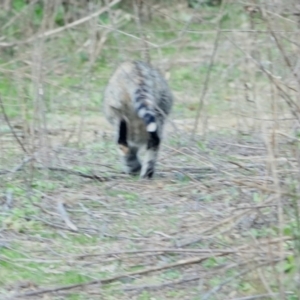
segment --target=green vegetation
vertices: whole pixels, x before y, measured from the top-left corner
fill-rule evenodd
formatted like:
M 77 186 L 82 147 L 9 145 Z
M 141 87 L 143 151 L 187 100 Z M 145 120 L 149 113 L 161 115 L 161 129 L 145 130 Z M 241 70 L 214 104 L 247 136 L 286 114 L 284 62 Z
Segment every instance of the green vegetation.
M 268 24 L 261 10 L 251 13 L 242 1 L 224 1 L 220 5 L 204 5 L 202 1 L 190 1 L 193 8 L 188 8 L 187 1 L 153 1 L 152 20 L 142 25 L 148 39 L 152 62 L 157 65 L 168 79 L 176 100 L 159 161 L 157 177 L 152 181 L 144 181 L 122 174 L 111 130 L 101 112 L 102 93 L 114 67 L 124 59 L 140 59 L 142 44 L 129 0 L 123 1 L 108 11 L 77 26 L 70 25 L 100 8 L 105 1 L 91 1 L 94 6 L 88 9 L 84 1 L 75 1 L 72 5 L 43 1 L 12 0 L 10 9 L 0 5 L 0 98 L 0 297 L 26 293 L 44 288 L 78 284 L 82 287 L 46 294 L 47 299 L 198 299 L 235 299 L 272 293 L 277 297 L 283 290 L 288 300 L 300 299 L 295 281 L 299 272 L 299 191 L 298 164 L 299 136 L 292 119 L 298 114 L 295 78 L 286 62 L 299 50 L 292 34 L 297 23 L 286 11 L 272 14 Z M 199 106 L 200 120 L 193 139 L 192 135 Z M 106 279 L 102 284 L 83 284 Z M 39 38 L 42 32 L 48 32 L 47 38 Z M 275 43 L 274 33 L 278 39 L 280 46 Z M 271 294 L 263 299 L 275 299 Z M 53 34 L 58 27 L 62 32 Z M 19 144 L 27 150 L 26 155 Z M 214 4 L 219 1 L 204 1 Z

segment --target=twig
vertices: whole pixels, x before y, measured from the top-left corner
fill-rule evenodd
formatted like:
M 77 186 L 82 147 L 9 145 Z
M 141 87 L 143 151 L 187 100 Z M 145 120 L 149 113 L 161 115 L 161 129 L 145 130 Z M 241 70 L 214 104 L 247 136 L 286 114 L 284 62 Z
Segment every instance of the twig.
M 257 270 L 258 276 L 259 276 L 262 283 L 265 289 L 270 295 L 273 294 L 272 288 L 271 287 L 268 281 L 263 273 L 259 267 Z M 262 250 L 258 241 L 253 234 L 250 233 L 250 236 L 254 242 L 258 250 Z M 273 269 L 276 273 L 275 268 L 275 264 L 272 264 L 273 268 Z M 273 253 L 270 253 L 270 251 L 267 251 L 271 254 L 271 258 L 273 257 Z M 271 247 L 267 247 L 270 248 L 267 250 L 271 250 Z M 275 300 L 275 298 L 273 299 Z
M 1 95 L 0 98 L 0 104 L 2 112 L 4 116 L 4 118 L 12 133 L 18 143 L 23 151 L 27 154 L 28 154 L 27 150 L 26 149 L 20 140 L 13 127 L 11 124 L 7 115 L 6 112 L 2 99 Z
M 31 216 L 31 217 L 24 218 L 27 220 L 34 220 L 39 221 L 51 227 L 64 230 L 71 231 L 75 231 L 71 229 L 58 224 L 52 223 L 48 221 L 46 221 L 46 220 L 35 216 Z
M 271 193 L 275 193 L 276 191 L 274 189 L 261 186 L 255 183 L 247 182 L 240 180 L 231 179 L 232 182 L 236 184 L 242 185 L 251 188 L 256 188 L 261 190 L 262 191 Z M 287 196 L 292 197 L 296 197 L 296 194 L 284 191 L 281 191 L 281 194 Z
M 283 57 L 286 64 L 295 78 L 298 82 L 300 85 L 300 79 L 297 72 L 295 72 L 289 58 L 288 57 L 282 45 L 279 41 L 278 38 L 273 29 L 271 26 L 269 19 L 267 16 L 266 11 L 262 8 L 264 7 L 259 7 L 262 13 L 263 18 L 267 24 L 267 26 L 277 46 L 277 47 L 281 53 L 281 54 Z M 298 106 L 298 108 L 298 113 L 300 110 Z
M 238 166 L 238 167 L 243 169 L 247 171 L 252 171 L 250 169 L 237 162 L 228 160 L 228 163 Z
M 163 288 L 172 286 L 177 285 L 183 284 L 200 279 L 202 275 L 195 275 L 197 276 L 192 276 L 184 279 L 176 280 L 169 282 L 168 282 L 161 284 L 146 285 L 134 286 L 128 286 L 123 289 L 124 291 L 128 291 L 153 290 L 159 290 Z
M 141 38 L 138 38 L 140 37 L 134 35 L 121 30 L 115 28 L 110 26 L 101 25 L 97 25 L 98 27 L 103 28 L 109 29 L 116 32 L 120 33 L 126 36 L 130 37 L 134 39 L 141 40 Z M 151 46 L 155 48 L 160 48 L 160 45 L 158 45 L 148 41 L 149 40 L 145 40 L 144 42 Z
M 207 300 L 216 293 L 224 286 L 233 280 L 237 278 L 239 278 L 247 273 L 257 269 L 258 268 L 268 265 L 274 262 L 278 262 L 281 260 L 279 259 L 275 259 L 277 260 L 268 261 L 259 265 L 255 264 L 250 268 L 243 271 L 227 279 L 217 286 L 202 296 L 204 297 L 200 298 L 203 300 Z
M 45 166 L 47 167 L 37 167 L 37 169 L 47 169 L 53 171 L 59 171 L 68 173 L 74 175 L 80 176 L 82 177 L 91 179 L 96 180 L 102 182 L 106 182 L 114 178 L 102 177 L 101 176 L 94 174 L 87 174 L 80 171 L 70 170 L 72 169 L 67 169 L 56 167 L 49 167 Z
M 239 298 L 229 299 L 232 300 L 254 300 L 267 298 L 277 296 L 280 294 L 278 293 L 272 293 L 270 294 L 264 294 L 249 296 Z M 286 292 L 286 294 L 290 294 L 292 293 Z
M 202 232 L 191 238 L 187 238 L 183 240 L 176 243 L 176 246 L 179 248 L 183 247 L 196 243 L 200 241 L 204 238 L 203 234 L 207 233 L 221 226 L 225 227 L 224 226 L 224 225 L 238 218 L 240 219 L 242 217 L 250 211 L 251 211 L 251 208 L 247 209 L 241 213 L 231 217 L 227 218 L 224 220 L 202 231 Z M 272 198 L 261 204 L 266 204 L 274 200 Z M 243 248 L 239 248 L 239 250 L 241 249 Z
M 1 30 L 4 32 L 5 29 L 11 25 L 30 8 L 38 2 L 40 0 L 33 0 L 35 1 L 30 1 L 21 12 L 14 16 L 10 18 L 9 17 L 9 21 L 1 27 Z
M 151 253 L 157 254 L 158 253 L 185 253 L 190 254 L 188 253 L 207 254 L 222 254 L 227 255 L 236 253 L 240 251 L 244 252 L 246 252 L 239 249 L 224 250 L 220 249 L 188 249 L 166 248 L 158 249 L 160 248 L 156 249 L 146 249 L 142 250 L 122 251 L 110 252 L 106 253 L 86 254 L 74 257 L 74 259 L 83 259 L 88 257 L 107 256 L 128 255 L 134 254 Z M 256 253 L 252 251 L 251 251 L 251 253 Z
M 116 0 L 114 1 L 113 1 L 107 6 L 87 16 L 68 24 L 62 27 L 57 28 L 53 30 L 47 31 L 45 32 L 32 37 L 24 41 L 19 42 L 7 43 L 0 43 L 0 47 L 11 47 L 16 45 L 25 44 L 36 41 L 36 40 L 41 38 L 44 39 L 68 29 L 75 27 L 88 21 L 93 18 L 97 17 L 102 14 L 106 12 L 112 7 L 121 2 L 123 0 Z
M 220 34 L 220 26 L 222 18 L 220 18 L 218 24 L 217 34 L 216 35 L 213 47 L 213 50 L 211 55 L 207 73 L 206 72 L 206 77 L 204 82 L 202 91 L 197 109 L 196 114 L 195 120 L 194 127 L 192 131 L 192 135 L 191 138 L 194 139 L 198 126 L 199 122 L 200 114 L 204 104 L 204 100 L 208 89 L 208 85 L 210 80 L 210 77 L 214 63 L 217 52 L 219 42 Z
M 251 210 L 249 209 L 250 210 L 246 210 L 240 213 L 229 217 L 220 222 L 219 222 L 208 228 L 203 230 L 196 236 L 194 236 L 190 238 L 183 239 L 183 240 L 176 243 L 176 246 L 179 248 L 187 246 L 198 242 L 202 240 L 203 239 L 203 235 L 217 228 L 222 226 L 223 227 L 227 224 L 231 222 L 236 219 L 240 219 L 241 218 Z
M 163 270 L 172 268 L 176 267 L 185 266 L 185 265 L 199 263 L 207 259 L 211 258 L 211 256 L 207 256 L 203 257 L 195 257 L 190 259 L 182 260 L 169 264 L 162 266 L 157 266 L 149 268 L 139 271 L 131 272 L 114 276 L 109 278 L 89 281 L 89 282 L 58 287 L 42 289 L 34 291 L 21 294 L 16 294 L 6 300 L 17 298 L 22 298 L 56 292 L 74 289 L 80 287 L 84 287 L 97 284 L 103 285 L 104 284 L 108 284 L 121 279 L 124 278 L 136 276 Z M 220 254 L 216 256 L 222 256 L 225 254 Z
M 24 166 L 27 163 L 33 159 L 33 157 L 28 157 L 26 158 L 18 165 L 11 170 L 9 171 L 10 170 L 6 170 L 0 171 L 0 175 L 11 173 L 13 174 L 14 173 L 21 170 Z
M 234 42 L 227 36 L 227 39 L 244 54 L 253 61 L 256 66 L 261 70 L 276 87 L 280 93 L 282 97 L 290 108 L 292 113 L 299 123 L 300 123 L 300 118 L 298 114 L 299 112 L 299 108 L 297 103 L 285 92 L 283 88 L 279 85 L 278 78 L 274 75 L 262 65 L 262 63 L 253 58 L 251 54 L 248 53 L 239 46 Z
M 66 211 L 63 203 L 59 202 L 57 205 L 57 210 L 60 215 L 65 223 L 70 229 L 74 231 L 78 231 L 78 229 L 75 224 L 73 224 L 69 218 L 67 213 Z
M 8 210 L 12 208 L 13 198 L 13 191 L 10 189 L 9 188 L 6 192 L 6 200 L 4 204 L 4 209 Z
M 232 254 L 228 252 L 226 253 L 221 253 L 215 254 L 199 257 L 195 257 L 183 260 L 178 261 L 167 265 L 151 267 L 143 270 L 117 275 L 109 278 L 89 281 L 89 282 L 64 286 L 44 289 L 42 289 L 26 293 L 13 295 L 11 298 L 7 298 L 7 300 L 11 299 L 18 298 L 33 296 L 60 291 L 67 290 L 75 289 L 75 288 L 98 284 L 108 284 L 121 279 L 124 278 L 137 276 L 168 269 L 202 262 L 212 257 L 217 257 Z M 262 244 L 276 243 L 285 241 L 293 239 L 291 237 L 285 237 L 281 239 L 277 238 L 272 240 L 268 240 L 261 243 Z M 250 246 L 248 245 L 244 245 L 239 248 L 238 247 L 239 251 Z M 270 264 L 269 260 L 267 263 L 261 265 L 259 266 Z M 253 267 L 257 269 L 257 266 Z
M 69 174 L 76 175 L 82 177 L 91 179 L 96 180 L 102 182 L 106 182 L 112 180 L 110 179 L 114 179 L 118 178 L 116 176 L 108 177 L 102 177 L 98 175 L 94 174 L 87 174 L 80 171 L 76 171 L 74 170 L 56 167 L 52 167 L 44 166 L 43 167 L 37 166 L 36 169 L 41 170 L 47 170 L 54 171 L 65 172 Z M 30 161 L 33 158 L 28 158 L 23 161 L 22 164 L 19 165 L 11 171 L 0 171 L 0 175 L 6 174 L 12 172 L 21 171 L 26 162 Z

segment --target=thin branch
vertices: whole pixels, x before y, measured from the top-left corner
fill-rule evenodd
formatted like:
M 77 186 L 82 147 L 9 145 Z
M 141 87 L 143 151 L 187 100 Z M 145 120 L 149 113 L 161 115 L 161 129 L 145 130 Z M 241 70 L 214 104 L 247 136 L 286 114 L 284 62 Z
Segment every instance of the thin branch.
M 116 0 L 114 1 L 113 1 L 107 6 L 87 16 L 68 24 L 62 27 L 57 28 L 53 30 L 47 31 L 45 32 L 32 37 L 24 41 L 19 42 L 5 43 L 0 43 L 0 47 L 11 47 L 17 45 L 30 43 L 42 38 L 43 39 L 59 33 L 82 24 L 88 21 L 93 18 L 97 17 L 102 14 L 106 12 L 112 7 L 121 2 L 123 0 Z
M 258 61 L 245 51 L 227 36 L 227 39 L 235 46 L 244 54 L 253 61 L 258 68 L 265 74 L 266 74 L 268 78 L 276 87 L 280 93 L 282 97 L 286 102 L 290 108 L 292 113 L 300 124 L 300 119 L 299 112 L 300 110 L 298 104 L 294 101 L 291 98 L 278 83 L 278 78 L 277 78 Z
M 208 300 L 212 296 L 219 291 L 226 285 L 233 280 L 237 278 L 242 278 L 240 277 L 258 268 L 269 265 L 275 261 L 275 262 L 279 262 L 280 260 L 281 259 L 277 259 L 275 260 L 268 261 L 259 265 L 255 264 L 250 268 L 243 271 L 227 279 L 217 286 L 202 296 L 204 297 L 200 298 L 203 300 Z
M 57 205 L 57 210 L 60 215 L 67 226 L 72 230 L 77 232 L 78 230 L 77 226 L 70 220 L 64 206 L 64 203 L 60 202 Z
M 272 297 L 277 296 L 280 294 L 278 293 L 273 293 L 269 294 L 264 294 L 249 296 L 239 298 L 229 299 L 232 300 L 252 300 L 263 299 Z M 286 294 L 290 294 L 292 293 L 286 292 Z
M 160 290 L 163 288 L 169 287 L 171 286 L 183 284 L 193 281 L 199 280 L 203 275 L 203 274 L 199 275 L 193 276 L 190 277 L 178 280 L 170 281 L 172 282 L 167 282 L 160 284 L 147 285 L 133 286 L 128 286 L 123 289 L 125 291 L 133 291 L 152 290 Z
M 273 38 L 286 64 L 295 78 L 298 82 L 300 85 L 300 79 L 297 73 L 298 72 L 295 72 L 291 63 L 283 47 L 273 29 L 271 26 L 270 21 L 265 10 L 261 7 L 260 8 L 261 12 L 262 10 L 262 15 Z
M 40 295 L 48 293 L 52 293 L 60 291 L 64 291 L 73 289 L 81 287 L 85 287 L 90 285 L 94 285 L 98 284 L 99 285 L 108 284 L 119 280 L 124 278 L 128 278 L 136 276 L 150 273 L 177 267 L 186 266 L 184 265 L 199 263 L 212 257 L 210 256 L 203 257 L 195 257 L 188 259 L 184 260 L 180 260 L 174 263 L 168 264 L 167 265 L 151 267 L 140 271 L 131 272 L 114 276 L 109 278 L 89 281 L 84 283 L 76 284 L 51 288 L 41 289 L 34 291 L 21 294 L 12 295 L 12 297 L 6 299 L 23 298 L 27 297 Z M 215 256 L 223 256 L 224 254 L 213 255 Z
M 206 77 L 204 82 L 202 91 L 197 109 L 196 114 L 195 120 L 194 127 L 192 131 L 192 135 L 191 138 L 194 139 L 198 127 L 200 115 L 204 104 L 204 100 L 207 92 L 211 74 L 218 48 L 221 31 L 220 30 L 220 26 L 222 18 L 219 18 L 217 33 L 214 42 L 212 54 L 211 53 L 210 60 L 208 70 L 206 74 Z M 221 6 L 224 7 L 224 4 Z M 223 10 L 222 13 L 223 15 Z
M 24 145 L 22 143 L 15 131 L 12 125 L 11 124 L 6 112 L 2 99 L 1 95 L 0 97 L 0 105 L 4 118 L 12 133 L 14 137 L 20 146 L 23 151 L 27 154 L 28 154 L 28 152 Z

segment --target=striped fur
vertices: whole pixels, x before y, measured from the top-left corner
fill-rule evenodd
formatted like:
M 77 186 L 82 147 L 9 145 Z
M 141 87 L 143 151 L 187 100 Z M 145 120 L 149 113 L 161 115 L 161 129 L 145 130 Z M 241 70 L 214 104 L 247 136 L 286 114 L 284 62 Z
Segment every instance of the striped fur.
M 116 133 L 116 138 L 124 164 L 126 173 L 134 174 L 140 172 L 141 178 L 150 178 L 153 176 L 157 158 L 166 116 L 170 113 L 173 102 L 173 96 L 166 81 L 158 71 L 147 63 L 139 61 L 125 62 L 118 67 L 110 79 L 104 93 L 103 103 L 105 116 L 115 129 Z M 142 148 L 147 149 L 141 164 L 139 156 Z

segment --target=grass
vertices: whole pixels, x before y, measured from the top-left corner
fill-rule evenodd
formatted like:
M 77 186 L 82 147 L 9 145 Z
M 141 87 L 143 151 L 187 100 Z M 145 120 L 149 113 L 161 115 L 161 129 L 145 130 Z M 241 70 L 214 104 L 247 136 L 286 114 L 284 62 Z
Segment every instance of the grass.
M 179 3 L 172 7 L 160 6 L 151 23 L 144 25 L 152 43 L 165 46 L 159 50 L 151 48 L 151 58 L 167 75 L 176 99 L 172 116 L 177 129 L 168 128 L 160 156 L 156 180 L 146 182 L 122 174 L 110 128 L 101 115 L 101 94 L 114 67 L 119 59 L 139 58 L 141 43 L 129 36 L 121 33 L 109 34 L 100 54 L 91 66 L 90 29 L 88 23 L 46 40 L 39 49 L 33 43 L 1 49 L 0 68 L 0 95 L 12 125 L 21 140 L 30 150 L 36 152 L 36 161 L 26 163 L 17 171 L 3 174 L 2 170 L 10 170 L 22 162 L 24 156 L 12 136 L 9 127 L 3 121 L 0 127 L 1 175 L 0 188 L 0 282 L 0 295 L 29 292 L 41 288 L 85 283 L 97 279 L 102 280 L 123 274 L 148 270 L 145 274 L 129 275 L 105 284 L 47 294 L 50 299 L 165 299 L 200 299 L 215 289 L 209 299 L 232 299 L 271 292 L 278 293 L 278 273 L 289 300 L 298 299 L 297 289 L 292 282 L 297 274 L 299 250 L 292 240 L 298 233 L 297 197 L 284 196 L 297 192 L 296 160 L 288 139 L 280 140 L 276 149 L 277 167 L 285 210 L 283 224 L 279 223 L 274 177 L 270 170 L 271 158 L 262 135 L 253 134 L 251 127 L 240 131 L 236 120 L 246 123 L 238 114 L 245 111 L 249 117 L 258 117 L 274 109 L 274 94 L 265 91 L 270 84 L 265 75 L 248 63 L 243 53 L 230 42 L 238 43 L 247 53 L 252 51 L 251 42 L 255 42 L 263 61 L 280 58 L 279 51 L 273 44 L 264 42 L 266 34 L 256 32 L 256 38 L 251 34 L 225 32 L 221 34 L 216 58 L 211 70 L 209 64 L 219 16 L 221 29 L 235 30 L 249 27 L 249 19 L 241 4 L 227 4 L 220 18 L 218 7 L 203 7 L 198 10 L 188 10 Z M 38 30 L 43 19 L 43 11 L 38 4 L 30 14 L 19 15 L 18 20 L 1 30 L 7 41 L 24 40 Z M 189 139 L 208 72 L 210 79 L 201 115 L 201 122 L 206 118 L 209 125 L 201 124 L 194 140 Z M 42 53 L 42 78 L 45 106 L 41 107 L 36 94 L 36 77 L 35 50 Z M 3 24 L 26 9 L 25 0 L 15 0 L 13 4 L 13 13 L 0 15 Z M 72 231 L 58 207 L 58 203 L 64 203 L 70 221 L 78 227 L 78 231 Z M 138 35 L 135 24 L 132 19 L 118 29 L 132 35 Z M 178 41 L 172 43 L 191 18 L 193 12 L 202 22 L 190 22 L 188 29 Z M 82 177 L 79 173 L 70 174 L 67 170 L 96 175 L 106 180 L 100 181 Z M 64 25 L 63 12 L 61 6 L 54 18 L 56 24 Z M 109 13 L 99 16 L 98 23 L 110 25 Z M 245 83 L 253 87 L 249 92 L 251 100 L 245 96 Z M 46 154 L 42 151 L 45 138 L 51 147 Z M 286 73 L 287 67 L 281 64 L 277 75 Z M 261 22 L 254 28 L 265 31 L 266 24 Z M 286 109 L 276 97 L 280 113 Z M 232 253 L 219 255 L 221 251 L 233 249 Z M 291 45 L 285 40 L 282 44 L 291 51 Z M 278 25 L 292 27 L 280 19 Z M 52 165 L 51 169 L 42 169 L 44 163 Z M 25 128 L 31 126 L 36 130 L 26 133 Z M 41 134 L 44 125 L 43 116 L 46 120 L 46 131 Z M 200 237 L 190 245 L 187 241 L 196 237 Z M 280 257 L 280 242 L 284 251 Z M 201 259 L 196 263 L 190 262 L 196 258 Z M 163 268 L 152 272 L 152 267 Z M 262 21 L 257 15 L 254 22 Z M 282 225 L 284 235 L 279 234 Z
M 184 254 L 168 254 L 150 255 L 140 254 L 136 256 L 114 257 L 102 257 L 98 254 L 124 250 L 133 250 L 144 249 L 145 245 L 156 248 L 157 241 L 161 247 L 171 247 L 174 242 L 182 237 L 195 234 L 204 228 L 219 223 L 219 219 L 212 223 L 211 217 L 217 208 L 229 194 L 231 198 L 230 205 L 240 202 L 242 191 L 224 186 L 202 198 L 197 209 L 194 196 L 199 197 L 199 185 L 189 178 L 194 178 L 195 174 L 190 173 L 188 182 L 170 178 L 164 181 L 162 186 L 159 181 L 147 184 L 146 190 L 144 184 L 134 180 L 116 180 L 117 187 L 111 189 L 110 184 L 97 184 L 91 181 L 78 181 L 79 185 L 64 189 L 65 182 L 76 178 L 70 175 L 66 176 L 63 181 L 52 176 L 52 181 L 36 180 L 33 184 L 34 189 L 51 197 L 30 201 L 26 204 L 24 191 L 18 188 L 13 190 L 16 207 L 8 212 L 10 219 L 3 222 L 5 231 L 11 235 L 9 248 L 1 248 L 1 275 L 3 287 L 25 279 L 42 286 L 62 285 L 86 282 L 95 278 L 104 279 L 121 273 L 139 271 L 157 264 L 169 264 L 185 258 Z M 151 274 L 146 278 L 137 278 L 123 283 L 127 285 L 160 284 L 170 281 L 181 280 L 191 272 L 213 273 L 222 266 L 230 264 L 231 259 L 224 257 L 210 257 L 201 264 L 189 268 L 164 270 L 159 274 Z M 230 235 L 219 234 L 216 228 L 213 246 L 208 239 L 193 245 L 193 249 L 219 248 L 223 244 L 238 246 L 250 242 L 248 234 L 257 239 L 266 237 L 271 238 L 278 236 L 277 231 L 270 232 L 271 228 L 265 227 L 258 229 L 250 227 L 246 233 L 234 230 L 239 237 L 238 241 Z M 82 233 L 73 233 L 52 227 L 56 224 L 63 226 L 58 215 L 47 214 L 52 211 L 56 197 L 66 199 L 76 197 L 69 204 L 69 212 L 73 222 L 80 226 Z M 197 299 L 198 288 L 186 288 L 179 286 L 162 294 L 154 290 L 138 292 L 137 299 L 170 297 L 178 300 L 184 295 Z M 249 281 L 234 281 L 226 288 L 234 290 L 241 296 L 258 292 L 250 276 Z M 237 274 L 234 268 L 222 274 L 208 276 L 206 283 L 208 289 L 218 286 L 227 278 Z M 101 296 L 113 299 L 122 289 L 122 283 L 107 286 L 101 292 Z M 248 201 L 256 205 L 264 202 L 256 192 Z M 37 209 L 33 203 L 42 204 L 43 210 Z M 206 185 L 210 181 L 209 176 L 200 183 Z M 97 255 L 82 259 L 87 253 Z M 38 220 L 33 222 L 29 220 L 37 216 Z M 71 299 L 75 293 L 71 293 L 67 296 Z M 273 214 L 271 208 L 266 215 Z M 226 217 L 227 213 L 225 209 L 222 214 Z M 205 214 L 201 207 L 206 207 Z M 182 162 L 184 167 L 188 162 Z M 122 292 L 119 297 L 125 297 Z M 204 149 L 198 149 L 203 153 Z
M 77 113 L 81 106 L 80 96 L 73 97 L 84 88 L 86 80 L 83 76 L 88 76 L 92 78 L 92 81 L 89 80 L 89 106 L 92 111 L 98 108 L 101 101 L 101 93 L 112 70 L 112 66 L 110 62 L 115 60 L 118 55 L 118 44 L 126 45 L 126 54 L 134 57 L 138 55 L 138 52 L 128 52 L 129 49 L 136 46 L 136 41 L 125 35 L 118 34 L 118 43 L 116 41 L 113 36 L 109 36 L 101 54 L 90 72 L 86 74 L 85 70 L 89 62 L 88 48 L 84 48 L 80 51 L 73 51 L 81 44 L 85 42 L 86 33 L 82 31 L 78 31 L 71 35 L 62 35 L 53 41 L 46 41 L 45 51 L 46 63 L 50 68 L 47 75 L 49 79 L 46 83 L 46 94 L 50 95 L 57 94 L 57 89 L 64 94 L 64 98 L 67 102 L 67 107 L 74 105 L 75 113 Z M 195 86 L 201 86 L 204 82 L 208 67 L 208 63 L 204 61 L 196 68 L 189 66 L 184 66 L 177 68 L 172 73 L 170 84 L 174 91 L 183 92 L 187 90 L 195 91 Z M 177 37 L 176 30 L 181 30 L 185 24 L 184 22 L 176 23 L 171 19 L 164 20 L 158 17 L 145 29 L 155 34 L 154 40 L 158 44 L 165 43 L 172 40 Z M 20 110 L 18 104 L 20 105 L 17 95 L 18 91 L 15 90 L 16 82 L 7 79 L 7 75 L 3 74 L 3 79 L 0 86 L 0 91 L 8 108 L 7 114 L 11 117 L 19 117 Z M 175 58 L 178 51 L 172 44 L 171 46 L 162 48 L 161 56 L 166 57 Z M 48 100 L 46 95 L 46 102 L 52 102 L 50 106 L 57 111 L 61 110 L 65 112 L 66 108 L 59 100 L 59 106 L 51 96 Z M 206 30 L 210 30 L 214 25 L 208 27 L 207 23 L 202 24 L 193 24 L 190 29 L 199 32 Z M 132 34 L 137 34 L 134 22 L 129 22 L 121 29 L 125 32 Z M 194 48 L 190 48 L 186 47 L 184 57 L 186 57 L 198 55 L 198 50 Z M 214 76 L 219 76 L 219 72 L 223 69 L 224 64 L 219 66 L 214 66 L 212 73 L 212 80 L 214 80 Z M 205 41 L 199 34 L 192 34 L 186 37 L 192 41 Z M 28 82 L 23 83 L 27 87 L 29 99 L 34 99 L 34 90 L 28 89 Z M 212 106 L 217 107 L 216 103 L 220 103 L 218 94 L 213 95 L 213 101 Z M 15 8 L 16 12 L 21 11 L 24 7 L 25 3 L 21 1 Z M 234 18 L 228 16 L 223 25 L 234 20 L 237 13 L 233 12 Z M 39 18 L 39 8 L 35 13 L 35 22 L 42 22 Z M 217 9 L 207 8 L 207 13 L 217 14 Z M 100 22 L 108 23 L 107 15 L 101 16 Z M 175 105 L 175 111 L 180 111 L 182 114 L 182 104 Z M 6 35 L 14 38 L 18 37 L 13 33 L 3 31 Z M 18 70 L 20 64 L 14 64 L 13 69 Z M 16 106 L 12 106 L 11 98 L 15 99 Z M 156 51 L 152 51 L 153 58 L 156 59 Z M 12 56 L 7 55 L 5 62 Z M 64 75 L 57 76 L 58 71 Z M 222 107 L 216 110 L 219 112 L 224 108 Z M 236 74 L 233 78 L 237 78 L 240 74 Z M 195 105 L 199 101 L 196 97 Z M 161 28 L 167 29 L 161 32 Z M 78 70 L 83 70 L 83 72 L 78 72 Z M 198 94 L 200 90 L 194 92 Z M 213 38 L 209 36 L 210 41 Z M 195 116 L 191 113 L 191 117 Z

